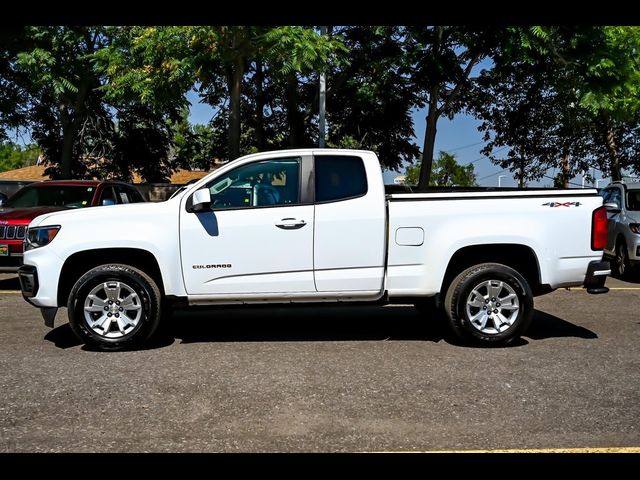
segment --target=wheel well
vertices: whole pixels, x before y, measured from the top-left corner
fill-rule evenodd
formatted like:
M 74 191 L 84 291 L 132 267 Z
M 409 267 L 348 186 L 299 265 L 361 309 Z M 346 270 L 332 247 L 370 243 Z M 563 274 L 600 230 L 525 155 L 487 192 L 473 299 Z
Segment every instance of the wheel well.
M 522 275 L 529 284 L 534 294 L 546 292 L 540 281 L 540 271 L 537 257 L 531 248 L 524 245 L 512 244 L 493 244 L 489 245 L 475 245 L 462 248 L 454 254 L 449 263 L 443 281 L 442 289 L 443 295 L 454 278 L 465 269 L 478 264 L 491 262 L 498 263 L 511 267 Z
M 163 295 L 164 289 L 159 265 L 153 254 L 145 250 L 130 248 L 109 248 L 107 249 L 97 249 L 78 252 L 67 258 L 62 268 L 58 288 L 57 302 L 59 306 L 65 306 L 71 290 L 76 281 L 86 272 L 99 265 L 115 263 L 125 264 L 142 270 L 155 281 Z

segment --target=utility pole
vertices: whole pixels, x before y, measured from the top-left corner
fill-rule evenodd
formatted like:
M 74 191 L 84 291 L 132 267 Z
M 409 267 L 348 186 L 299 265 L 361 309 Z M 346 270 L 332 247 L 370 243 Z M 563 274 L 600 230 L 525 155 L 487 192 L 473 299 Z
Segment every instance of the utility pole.
M 498 178 L 498 188 L 502 187 L 501 186 L 501 179 L 507 176 L 505 175 L 499 175 Z
M 326 120 L 325 116 L 326 112 L 326 77 L 324 72 L 321 72 L 319 78 L 319 148 L 325 148 L 326 130 Z M 327 27 L 321 25 L 320 30 L 321 35 L 326 35 L 327 31 Z

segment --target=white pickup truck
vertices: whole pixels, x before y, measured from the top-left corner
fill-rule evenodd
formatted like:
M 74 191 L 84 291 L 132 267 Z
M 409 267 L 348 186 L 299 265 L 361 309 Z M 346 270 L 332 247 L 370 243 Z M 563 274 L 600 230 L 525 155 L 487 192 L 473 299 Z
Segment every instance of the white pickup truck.
M 378 160 L 374 152 L 354 150 L 306 149 L 254 154 L 237 159 L 178 192 L 166 202 L 133 204 L 50 213 L 35 218 L 29 225 L 19 276 L 24 299 L 41 310 L 46 324 L 51 327 L 58 307 L 66 306 L 71 327 L 82 341 L 102 349 L 119 349 L 142 344 L 156 331 L 165 309 L 176 303 L 184 305 L 320 302 L 410 302 L 419 307 L 429 305 L 429 299 L 438 299 L 454 332 L 466 340 L 487 344 L 505 343 L 523 334 L 532 321 L 533 297 L 561 287 L 584 286 L 591 293 L 606 293 L 604 283 L 611 269 L 602 257 L 607 238 L 607 213 L 596 190 L 500 190 L 480 189 L 415 193 L 386 193 Z

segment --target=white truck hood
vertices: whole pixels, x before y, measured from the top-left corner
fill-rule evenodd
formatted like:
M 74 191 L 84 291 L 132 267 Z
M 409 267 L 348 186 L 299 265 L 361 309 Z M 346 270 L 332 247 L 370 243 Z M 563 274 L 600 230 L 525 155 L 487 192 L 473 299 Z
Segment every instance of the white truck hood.
M 48 213 L 35 217 L 29 224 L 30 228 L 41 226 L 54 225 L 64 225 L 70 223 L 74 224 L 104 220 L 112 220 L 116 218 L 120 221 L 125 222 L 137 222 L 149 216 L 154 216 L 162 212 L 166 212 L 168 200 L 167 202 L 149 202 L 130 204 L 93 207 Z

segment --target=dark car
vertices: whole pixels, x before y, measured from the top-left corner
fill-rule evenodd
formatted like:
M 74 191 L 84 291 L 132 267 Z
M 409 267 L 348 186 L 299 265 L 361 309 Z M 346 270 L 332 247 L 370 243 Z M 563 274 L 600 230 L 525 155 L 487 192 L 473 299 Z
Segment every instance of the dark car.
M 1 192 L 0 193 L 0 206 L 1 206 L 6 202 L 8 198 L 7 195 Z
M 0 206 L 0 272 L 15 272 L 22 263 L 23 247 L 23 241 L 27 227 L 33 218 L 43 214 L 59 210 L 141 202 L 145 201 L 135 186 L 123 182 L 111 181 L 68 180 L 66 181 L 45 181 L 33 183 L 19 190 Z

